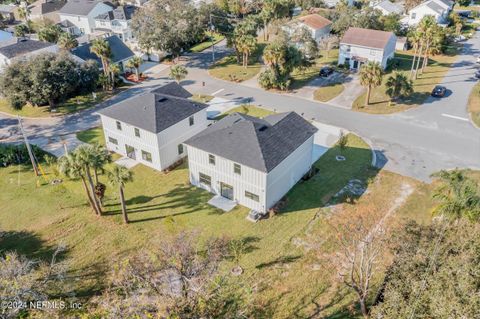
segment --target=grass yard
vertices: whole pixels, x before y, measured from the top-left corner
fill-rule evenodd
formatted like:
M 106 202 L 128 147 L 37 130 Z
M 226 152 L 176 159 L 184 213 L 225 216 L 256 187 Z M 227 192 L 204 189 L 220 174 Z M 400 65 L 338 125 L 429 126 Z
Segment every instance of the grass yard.
M 105 139 L 103 131 L 101 127 L 96 127 L 98 128 L 94 128 L 76 133 L 76 135 L 77 139 L 85 143 L 106 145 L 105 144 Z
M 209 39 L 201 43 L 195 45 L 190 48 L 189 51 L 194 53 L 201 52 L 206 49 L 211 47 L 212 45 L 212 39 Z M 213 40 L 214 44 L 216 44 L 220 42 L 225 38 L 224 36 L 219 34 L 213 33 Z M 210 38 L 212 35 L 212 33 L 208 32 L 207 31 L 207 34 Z
M 480 83 L 479 81 L 473 88 L 470 94 L 468 105 L 468 111 L 474 124 L 478 127 L 480 127 Z
M 332 83 L 328 85 L 318 88 L 314 93 L 314 99 L 318 101 L 325 102 L 326 102 L 332 99 L 342 93 L 345 87 L 340 83 Z
M 319 72 L 321 68 L 326 65 L 331 65 L 335 66 L 337 65 L 339 50 L 335 49 L 327 53 L 326 51 L 322 50 L 320 52 L 320 57 L 315 60 L 314 64 L 310 67 L 304 70 L 297 69 L 292 72 L 292 83 L 290 87 L 292 89 L 297 89 L 303 86 L 312 80 L 319 76 Z
M 267 44 L 264 43 L 259 43 L 255 52 L 249 59 L 249 65 L 245 69 L 241 64 L 237 63 L 236 56 L 232 55 L 223 58 L 210 67 L 209 74 L 214 77 L 224 80 L 235 82 L 242 82 L 246 80 L 250 79 L 254 77 L 261 71 L 262 65 L 260 61 L 263 50 Z
M 394 70 L 388 70 L 384 76 L 382 85 L 373 89 L 372 90 L 369 106 L 365 106 L 365 102 L 366 92 L 357 97 L 353 104 L 353 110 L 375 114 L 388 114 L 403 111 L 421 104 L 430 95 L 431 91 L 436 84 L 440 83 L 452 64 L 456 59 L 456 55 L 438 55 L 431 58 L 428 66 L 423 74 L 416 80 L 414 80 L 414 93 L 409 97 L 402 100 L 398 103 L 390 102 L 390 98 L 385 93 L 386 88 L 385 84 L 389 76 Z M 413 54 L 410 50 L 409 52 L 395 53 L 395 58 L 398 63 L 397 70 L 409 74 Z
M 21 111 L 12 109 L 6 99 L 2 98 L 0 100 L 0 111 L 9 114 L 35 118 L 36 117 L 48 117 L 58 115 L 63 115 L 80 111 L 87 109 L 110 98 L 118 93 L 128 87 L 121 87 L 112 92 L 108 92 L 100 91 L 96 93 L 96 99 L 93 98 L 92 94 L 81 95 L 76 97 L 71 98 L 57 105 L 57 112 L 51 113 L 48 106 L 42 106 L 36 107 L 28 105 L 24 106 Z
M 274 112 L 269 110 L 252 105 L 249 105 L 246 104 L 239 106 L 230 110 L 225 113 L 227 114 L 231 114 L 236 112 L 245 114 L 256 117 L 262 118 L 272 114 L 274 114 Z

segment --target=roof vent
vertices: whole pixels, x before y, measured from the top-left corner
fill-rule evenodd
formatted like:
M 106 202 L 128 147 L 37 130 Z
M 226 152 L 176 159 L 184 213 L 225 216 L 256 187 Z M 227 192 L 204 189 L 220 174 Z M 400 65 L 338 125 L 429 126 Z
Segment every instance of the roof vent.
M 167 99 L 167 97 L 160 97 L 158 100 L 158 102 L 165 102 Z
M 264 125 L 265 126 L 260 127 L 259 130 L 260 131 L 262 132 L 266 130 L 268 127 Z

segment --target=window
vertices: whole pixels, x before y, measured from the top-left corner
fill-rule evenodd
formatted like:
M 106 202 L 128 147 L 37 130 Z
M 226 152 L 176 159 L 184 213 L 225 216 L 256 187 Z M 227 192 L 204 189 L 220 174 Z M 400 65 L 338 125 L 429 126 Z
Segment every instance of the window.
M 416 19 L 416 14 L 414 11 L 411 15 L 411 19 Z
M 152 162 L 152 158 L 151 153 L 147 152 L 142 150 L 142 159 L 149 162 Z
M 240 164 L 234 163 L 234 173 L 239 174 L 237 175 L 241 175 L 241 168 Z
M 194 116 L 190 116 L 189 119 L 189 125 L 192 126 L 194 125 Z
M 179 144 L 178 147 L 178 152 L 179 156 L 181 153 L 182 155 L 184 151 L 183 144 Z
M 214 165 L 215 165 L 215 156 L 211 154 L 209 154 L 209 164 Z
M 113 144 L 118 145 L 118 140 L 114 138 L 110 137 L 108 137 L 109 142 Z
M 140 130 L 138 128 L 134 128 L 134 132 L 136 137 L 140 137 Z
M 255 194 L 251 193 L 247 191 L 245 191 L 245 197 L 255 201 L 258 202 L 259 202 L 259 196 Z
M 199 179 L 200 183 L 206 185 L 211 186 L 211 177 L 202 173 L 199 173 Z
M 118 130 L 122 130 L 121 122 L 117 121 L 116 122 L 116 126 Z

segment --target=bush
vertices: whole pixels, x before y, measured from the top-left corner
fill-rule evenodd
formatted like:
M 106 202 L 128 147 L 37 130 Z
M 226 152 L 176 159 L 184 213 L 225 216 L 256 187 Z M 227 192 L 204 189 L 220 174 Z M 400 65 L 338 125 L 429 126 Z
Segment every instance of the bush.
M 290 79 L 285 76 L 280 76 L 276 77 L 274 73 L 270 70 L 263 71 L 260 75 L 258 80 L 261 87 L 268 90 L 268 89 L 272 89 L 274 88 L 282 90 L 287 90 L 290 85 L 291 81 Z
M 30 160 L 26 146 L 23 144 L 19 145 L 7 144 L 0 144 L 0 166 L 6 167 L 11 165 L 26 164 L 30 164 Z M 34 145 L 31 145 L 32 151 L 38 162 L 39 161 L 43 161 L 48 154 L 38 147 Z

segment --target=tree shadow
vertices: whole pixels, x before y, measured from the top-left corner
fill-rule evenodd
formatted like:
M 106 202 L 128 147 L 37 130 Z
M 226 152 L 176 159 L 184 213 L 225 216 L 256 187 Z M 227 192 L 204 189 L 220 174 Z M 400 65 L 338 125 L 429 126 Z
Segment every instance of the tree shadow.
M 262 263 L 257 265 L 255 269 L 261 269 L 270 267 L 275 266 L 281 266 L 294 262 L 300 258 L 301 258 L 301 255 L 285 255 L 287 256 L 282 256 L 278 257 L 275 259 L 268 262 Z

